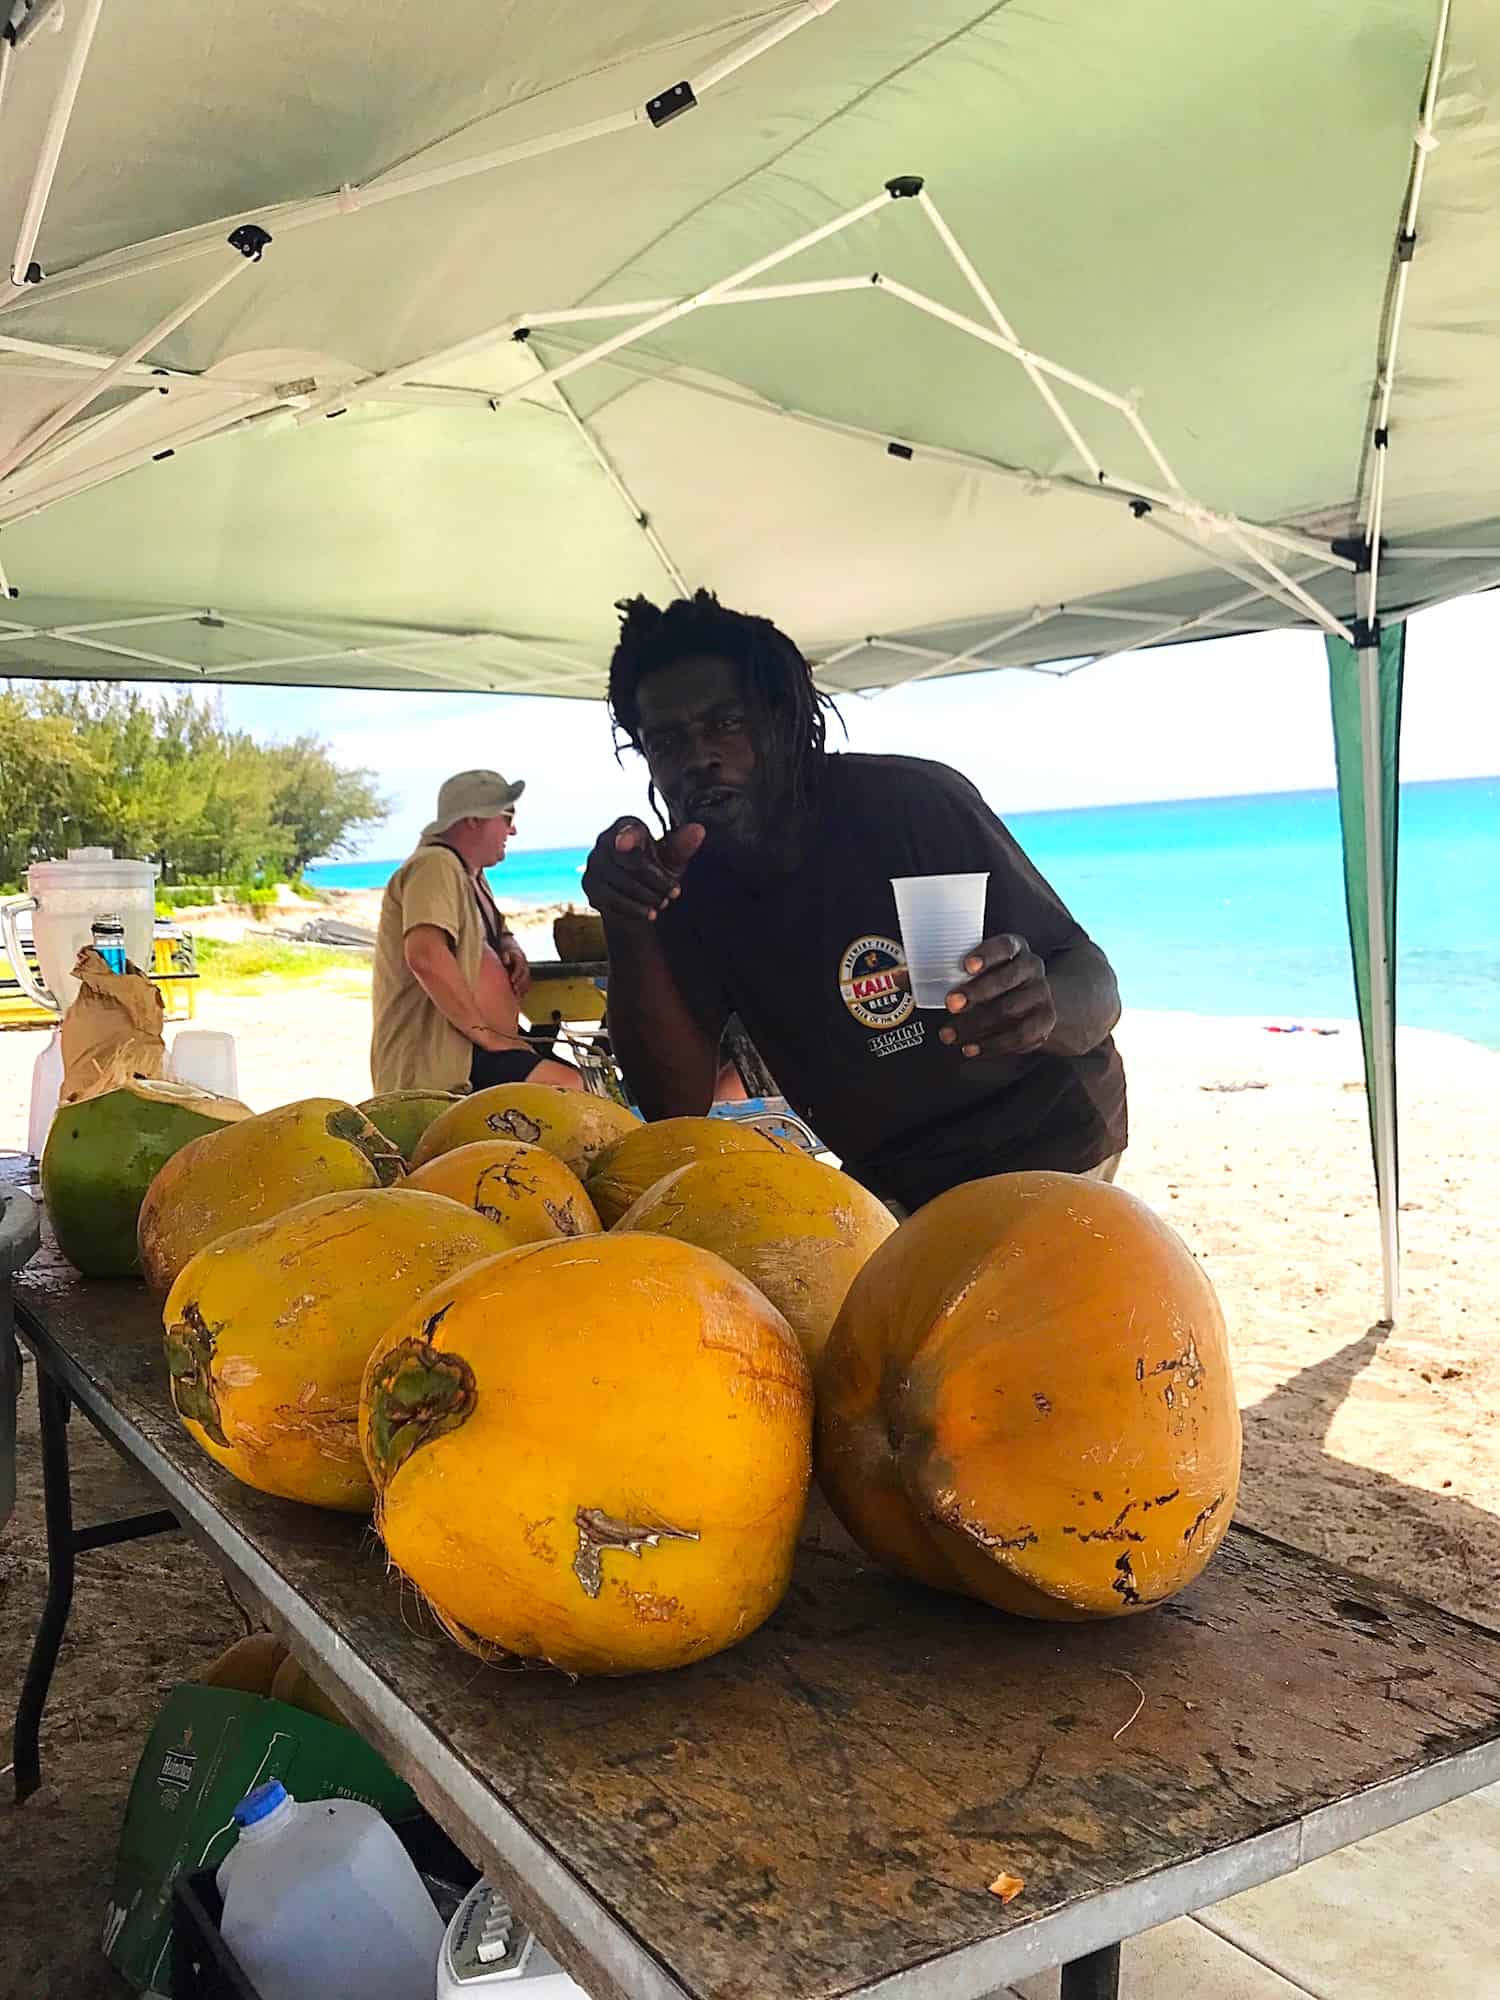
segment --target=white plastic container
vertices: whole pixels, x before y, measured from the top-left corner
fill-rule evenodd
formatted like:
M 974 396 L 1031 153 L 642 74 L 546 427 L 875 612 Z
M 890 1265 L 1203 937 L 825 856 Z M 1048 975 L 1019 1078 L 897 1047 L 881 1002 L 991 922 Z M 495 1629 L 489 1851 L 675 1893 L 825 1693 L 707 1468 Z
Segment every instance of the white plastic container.
M 178 1030 L 170 1044 L 169 1065 L 172 1076 L 180 1081 L 219 1095 L 238 1098 L 237 1054 L 234 1036 L 228 1032 L 194 1028 Z
M 587 1994 L 557 1963 L 534 1936 L 512 1913 L 502 1893 L 482 1879 L 463 1901 L 448 1927 L 438 1962 L 436 2000 L 588 2000 Z
M 967 979 L 962 960 L 983 940 L 988 872 L 891 878 L 914 1001 L 919 1009 L 943 1010 L 947 995 Z
M 444 1925 L 410 1858 L 380 1814 L 365 1804 L 343 1799 L 298 1803 L 274 1780 L 257 1788 L 234 1809 L 239 1838 L 217 1870 L 216 1880 L 224 1905 L 220 1932 L 262 2000 L 431 2000 Z
M 28 1127 L 27 1150 L 36 1159 L 40 1159 L 59 1102 L 63 1071 L 59 1029 L 54 1029 L 33 1065 Z
M 29 894 L 0 900 L 0 930 L 13 971 L 24 992 L 37 1004 L 64 1013 L 78 990 L 71 972 L 79 950 L 92 943 L 93 921 L 102 916 L 118 917 L 123 925 L 127 958 L 142 971 L 149 971 L 152 960 L 156 868 L 148 862 L 115 859 L 108 848 L 71 849 L 65 862 L 33 862 L 26 873 Z M 42 984 L 38 986 L 25 961 L 17 926 L 19 915 L 30 909 L 33 935 Z

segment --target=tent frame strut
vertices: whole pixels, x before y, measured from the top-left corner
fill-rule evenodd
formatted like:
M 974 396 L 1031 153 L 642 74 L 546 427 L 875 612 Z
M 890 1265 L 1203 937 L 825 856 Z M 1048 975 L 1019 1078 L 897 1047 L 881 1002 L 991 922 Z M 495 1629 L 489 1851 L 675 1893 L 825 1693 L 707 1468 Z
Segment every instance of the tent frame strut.
M 594 692 L 598 678 L 595 667 L 533 640 L 502 631 L 431 634 L 307 650 L 305 635 L 252 619 L 201 609 L 48 626 L 28 625 L 0 619 L 0 646 L 48 640 L 111 656 L 131 659 L 178 675 L 218 681 L 235 675 L 369 658 L 383 664 L 398 663 L 400 670 L 462 689 L 471 686 L 456 670 L 405 658 L 406 654 L 428 653 L 445 648 L 464 650 L 487 644 L 502 645 L 533 656 L 554 672 L 561 666 Z M 210 667 L 183 658 L 103 639 L 97 634 L 209 622 L 214 628 L 255 633 L 302 644 L 298 651 Z M 501 686 L 497 678 L 494 691 L 524 691 Z
M 43 272 L 33 255 L 105 0 L 83 0 L 83 12 L 46 127 L 19 228 L 10 270 L 10 285 L 23 294 L 42 280 Z
M 159 441 L 159 449 L 120 458 L 23 495 L 15 508 L 0 507 L 1 527 L 151 459 L 239 426 L 278 407 L 300 405 L 297 422 L 342 414 L 355 401 L 448 395 L 483 397 L 496 412 L 547 388 L 640 528 L 674 587 L 685 588 L 682 572 L 598 439 L 559 388 L 572 374 L 627 349 L 698 309 L 831 295 L 872 287 L 1015 359 L 1089 475 L 1089 484 L 1069 480 L 1070 489 L 1111 494 L 1238 580 L 1250 580 L 1242 563 L 1214 545 L 1221 539 L 1265 577 L 1263 596 L 1348 639 L 1354 634 L 1267 552 L 1273 546 L 1328 563 L 1327 550 L 1309 537 L 1215 512 L 1192 500 L 1136 406 L 1136 397 L 1121 395 L 1022 344 L 989 287 L 918 176 L 899 176 L 882 192 L 691 295 L 670 299 L 565 308 L 510 317 L 437 352 L 314 399 L 284 395 Z M 759 285 L 753 281 L 866 219 L 892 199 L 912 198 L 989 320 L 983 325 L 879 271 L 841 278 Z M 622 318 L 628 325 L 491 396 L 472 388 L 425 385 L 418 379 L 509 336 L 525 341 L 534 329 Z M 0 483 L 22 466 L 106 388 L 129 374 L 145 352 L 230 281 L 224 276 L 199 292 L 121 355 L 105 360 L 100 373 L 0 462 Z M 1166 489 L 1111 475 L 1060 398 L 1058 385 L 1106 407 L 1126 421 Z M 705 89 L 837 4 L 837 0 L 807 0 L 706 73 Z M 1151 518 L 1158 509 L 1186 524 L 1192 539 Z M 913 457 L 916 450 L 886 439 L 886 450 Z M 667 123 L 663 99 L 645 108 Z M 1336 552 L 1334 563 L 1354 569 L 1353 560 Z
M 1258 584 L 1207 610 L 1188 617 L 1167 621 L 1165 629 L 1123 646 L 1099 653 L 1063 671 L 1068 675 L 1132 654 L 1145 648 L 1171 643 L 1187 637 L 1195 631 L 1225 624 L 1236 630 L 1246 629 L 1233 615 L 1243 607 L 1266 600 L 1265 590 Z M 1333 565 L 1325 564 L 1317 569 L 1309 570 L 1301 580 L 1305 583 L 1326 572 Z M 1275 626 L 1267 629 L 1284 630 L 1285 626 Z
M 985 671 L 1025 671 L 1060 680 L 1092 667 L 1217 626 L 1235 634 L 1248 630 L 1285 631 L 1286 623 L 1256 624 L 1234 615 L 1253 603 L 1267 601 L 1267 593 L 1258 584 L 1189 618 L 1084 602 L 1036 606 L 1028 616 L 987 635 L 982 641 L 955 653 L 899 636 L 874 633 L 833 650 L 815 663 L 815 670 L 825 674 L 866 651 L 893 653 L 921 659 L 929 663 L 914 674 L 871 686 L 870 693 L 881 695 L 966 665 Z M 1049 621 L 1070 618 L 1136 624 L 1152 628 L 1128 644 L 1096 653 L 1062 667 L 991 660 L 988 649 Z M 1303 584 L 1335 567 L 1329 562 L 1304 573 Z
M 1015 359 L 1098 488 L 1105 488 L 1148 517 L 1157 507 L 1185 521 L 1198 539 L 1188 545 L 1241 581 L 1245 568 L 1213 546 L 1216 537 L 1225 540 L 1267 578 L 1265 593 L 1347 640 L 1352 629 L 1319 603 L 1267 551 L 1273 546 L 1353 570 L 1354 561 L 1295 531 L 1267 527 L 1205 508 L 1190 497 L 1131 397 L 1116 392 L 1022 344 L 958 237 L 917 175 L 888 181 L 885 190 L 698 291 L 677 297 L 512 315 L 462 340 L 313 401 L 299 413 L 298 424 L 344 415 L 352 404 L 380 397 L 504 340 L 528 340 L 536 329 L 596 319 L 627 319 L 633 322 L 494 395 L 496 411 L 554 386 L 703 308 L 747 305 L 875 289 Z M 990 319 L 986 326 L 881 272 L 758 286 L 752 281 L 862 222 L 894 200 L 912 199 Z M 1109 473 L 1060 399 L 1057 383 L 1122 416 L 1167 487 L 1144 485 Z
M 173 457 L 187 447 L 261 427 L 285 407 L 285 396 L 272 390 L 257 401 L 217 412 L 213 417 L 196 419 L 174 432 L 159 435 L 148 445 L 137 447 L 52 486 L 14 493 L 8 505 L 0 500 L 0 527 L 14 526 L 79 493 L 91 491 L 149 463 Z
M 150 274 L 204 254 L 219 231 L 234 221 L 272 221 L 279 233 L 342 218 L 388 201 L 429 191 L 641 127 L 653 134 L 711 90 L 835 8 L 841 0 L 799 0 L 770 25 L 756 31 L 697 74 L 621 111 L 462 159 L 422 168 L 417 161 L 442 149 L 456 134 L 441 134 L 412 159 L 375 175 L 363 185 L 349 184 L 310 199 L 263 206 L 250 212 L 89 258 L 53 277 L 45 287 L 49 305 L 125 278 Z M 35 287 L 0 302 L 0 315 L 25 307 Z M 96 11 L 103 0 L 86 0 Z
M 76 389 L 33 430 L 0 455 L 0 487 L 18 469 L 30 462 L 73 418 L 83 413 L 163 340 L 228 287 L 245 270 L 259 261 L 265 243 L 255 243 L 248 250 L 231 239 L 235 261 L 182 303 L 169 311 L 146 333 Z
M 670 554 L 653 524 L 609 456 L 563 390 L 556 389 L 557 400 L 571 426 L 631 516 L 676 592 L 683 597 L 690 595 L 690 587 L 683 572 Z

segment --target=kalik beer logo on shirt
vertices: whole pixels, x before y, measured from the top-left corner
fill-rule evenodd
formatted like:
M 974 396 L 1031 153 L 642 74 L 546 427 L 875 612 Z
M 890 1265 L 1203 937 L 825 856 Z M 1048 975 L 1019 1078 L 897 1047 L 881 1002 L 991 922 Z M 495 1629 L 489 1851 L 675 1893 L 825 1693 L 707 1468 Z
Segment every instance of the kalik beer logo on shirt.
M 840 995 L 853 1018 L 864 1027 L 880 1031 L 896 1028 L 907 1022 L 915 1010 L 904 954 L 900 943 L 882 936 L 864 936 L 854 941 L 844 953 L 839 966 Z

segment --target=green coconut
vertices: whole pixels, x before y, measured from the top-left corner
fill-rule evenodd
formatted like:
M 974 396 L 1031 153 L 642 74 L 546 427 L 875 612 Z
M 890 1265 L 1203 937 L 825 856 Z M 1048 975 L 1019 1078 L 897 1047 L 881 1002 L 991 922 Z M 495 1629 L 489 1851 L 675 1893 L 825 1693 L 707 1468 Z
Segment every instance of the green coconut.
M 404 1089 L 378 1094 L 359 1104 L 358 1108 L 400 1152 L 405 1162 L 410 1165 L 415 1148 L 430 1124 L 453 1104 L 460 1101 L 463 1094 L 419 1089 Z
M 172 1080 L 138 1078 L 115 1090 L 58 1109 L 45 1144 L 40 1172 L 42 1190 L 55 1237 L 66 1258 L 86 1277 L 139 1277 L 137 1222 L 144 1195 L 160 1168 L 187 1143 L 252 1115 L 244 1104 Z

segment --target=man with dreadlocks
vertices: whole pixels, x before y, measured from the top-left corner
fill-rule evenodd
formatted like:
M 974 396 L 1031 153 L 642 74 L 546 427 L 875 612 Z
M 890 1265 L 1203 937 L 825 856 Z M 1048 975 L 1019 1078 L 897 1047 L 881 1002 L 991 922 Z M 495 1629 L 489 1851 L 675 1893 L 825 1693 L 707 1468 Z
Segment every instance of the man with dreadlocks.
M 1039 1167 L 1112 1178 L 1127 1137 L 1124 1072 L 1111 1038 L 1120 1007 L 1111 967 L 966 778 L 944 765 L 909 758 L 828 753 L 825 742 L 829 704 L 796 646 L 768 620 L 731 611 L 702 590 L 661 610 L 641 597 L 622 605 L 622 632 L 610 666 L 609 701 L 616 727 L 644 756 L 670 828 L 658 839 L 641 819 L 622 818 L 598 837 L 583 886 L 605 922 L 611 960 L 610 1025 L 622 1066 L 648 1118 L 705 1113 L 713 1094 L 720 1034 L 731 1011 L 740 1017 L 789 1101 L 860 1180 L 898 1209 L 912 1211 L 954 1184 L 1000 1172 Z M 988 870 L 986 925 L 939 1022 L 917 1014 L 906 973 L 891 878 Z

